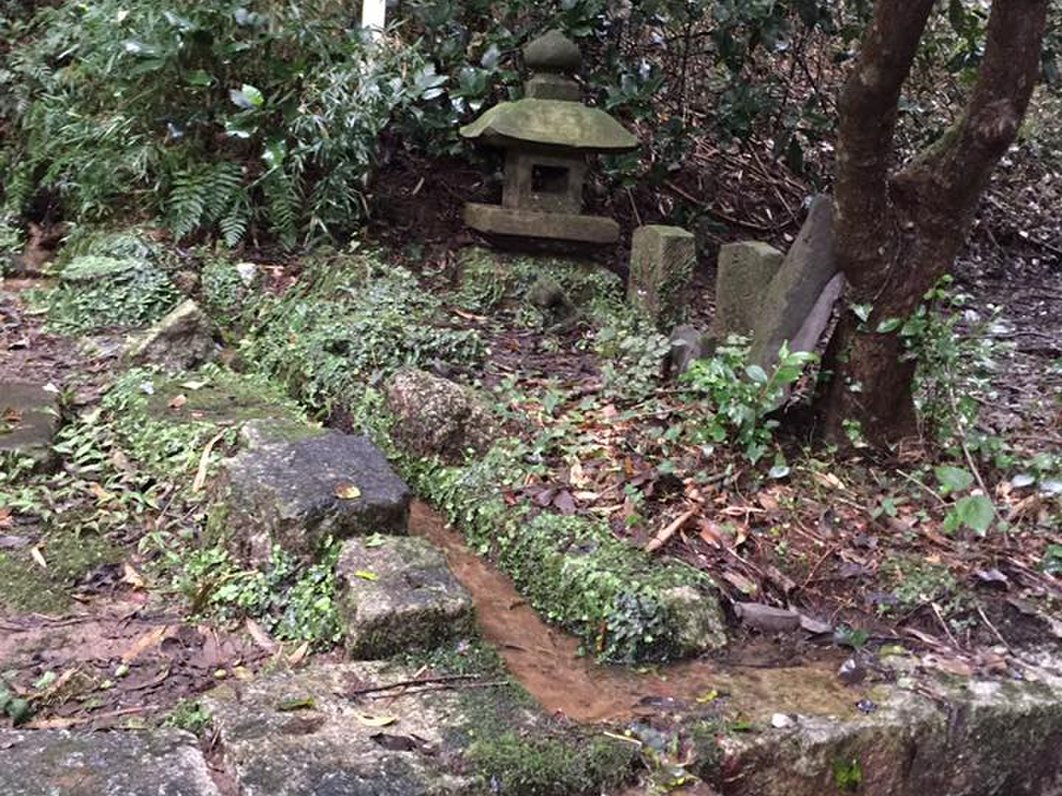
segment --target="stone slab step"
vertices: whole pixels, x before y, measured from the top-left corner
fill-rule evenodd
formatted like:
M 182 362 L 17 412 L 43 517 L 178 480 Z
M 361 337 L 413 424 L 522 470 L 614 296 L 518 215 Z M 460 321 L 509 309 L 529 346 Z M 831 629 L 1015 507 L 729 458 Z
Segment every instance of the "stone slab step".
M 74 733 L 68 730 L 34 730 L 30 731 L 0 731 L 0 796 L 222 796 L 211 776 L 194 735 L 178 730 L 91 732 Z
M 227 762 L 245 796 L 429 796 L 474 793 L 472 780 L 455 772 L 448 763 L 446 734 L 468 722 L 457 693 L 446 691 L 394 692 L 394 699 L 357 702 L 347 696 L 354 689 L 412 678 L 415 671 L 377 662 L 320 665 L 295 673 L 281 673 L 249 682 L 222 686 L 206 695 L 203 703 L 211 713 Z M 287 711 L 282 708 L 303 702 L 307 709 Z M 410 740 L 404 749 L 393 738 Z M 385 726 L 379 725 L 385 715 L 392 721 Z
M 0 452 L 8 451 L 34 459 L 39 467 L 47 467 L 53 460 L 53 454 L 50 447 L 58 429 L 60 416 L 58 395 L 40 385 L 13 381 L 0 381 Z
M 226 542 L 240 555 L 253 561 L 266 561 L 273 543 L 300 556 L 313 557 L 327 538 L 343 539 L 358 535 L 406 533 L 411 495 L 406 483 L 395 474 L 384 455 L 366 438 L 331 431 L 291 441 L 258 445 L 222 462 L 220 499 L 226 509 Z
M 456 637 L 474 635 L 473 600 L 451 572 L 442 553 L 429 542 L 416 537 L 390 537 L 369 542 L 363 539 L 351 539 L 344 543 L 337 565 L 342 591 L 339 607 L 348 652 L 354 658 L 379 659 L 409 650 L 430 648 Z

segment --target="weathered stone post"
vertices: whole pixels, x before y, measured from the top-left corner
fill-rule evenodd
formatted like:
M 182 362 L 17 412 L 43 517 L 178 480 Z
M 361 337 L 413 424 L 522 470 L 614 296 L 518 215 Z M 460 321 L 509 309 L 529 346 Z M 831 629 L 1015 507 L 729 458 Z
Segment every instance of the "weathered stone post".
M 724 340 L 732 334 L 750 337 L 756 325 L 765 292 L 781 266 L 784 258 L 783 253 L 767 243 L 755 240 L 724 244 L 720 249 L 717 262 L 716 292 L 716 311 L 710 332 L 715 339 Z
M 633 233 L 628 288 L 628 301 L 649 316 L 662 331 L 668 331 L 685 320 L 688 308 L 688 293 L 696 260 L 695 238 L 692 233 L 674 226 L 648 225 L 637 228 Z

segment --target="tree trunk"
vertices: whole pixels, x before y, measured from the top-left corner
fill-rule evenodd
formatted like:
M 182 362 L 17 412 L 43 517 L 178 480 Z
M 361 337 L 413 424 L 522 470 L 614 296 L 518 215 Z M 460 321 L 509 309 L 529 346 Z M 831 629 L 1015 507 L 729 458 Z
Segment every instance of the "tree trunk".
M 867 323 L 846 311 L 837 330 L 824 366 L 833 375 L 819 402 L 829 440 L 845 442 L 844 421 L 858 421 L 864 437 L 875 446 L 886 447 L 916 432 L 912 390 L 915 363 L 903 360 L 904 345 L 896 331 L 876 332 L 884 321 L 908 318 L 925 295 L 951 267 L 962 248 L 981 194 L 995 165 L 1016 137 L 1038 75 L 1048 0 L 994 0 L 989 18 L 985 54 L 972 95 L 959 122 L 936 143 L 891 176 L 898 101 L 934 4 L 932 0 L 878 0 L 858 59 L 844 87 L 839 106 L 840 117 L 835 190 L 835 239 L 837 260 L 848 281 L 847 306 L 868 305 L 872 308 Z

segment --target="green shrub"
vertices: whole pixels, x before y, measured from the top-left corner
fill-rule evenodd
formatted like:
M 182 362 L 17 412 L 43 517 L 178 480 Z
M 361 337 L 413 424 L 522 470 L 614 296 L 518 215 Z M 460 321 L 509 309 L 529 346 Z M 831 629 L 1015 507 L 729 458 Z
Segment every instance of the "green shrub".
M 414 47 L 370 46 L 363 42 L 349 5 L 329 0 L 292 4 L 269 0 L 253 4 L 146 0 L 104 0 L 91 4 L 67 2 L 42 9 L 6 58 L 0 79 L 14 94 L 11 142 L 0 164 L 11 170 L 4 199 L 7 207 L 20 211 L 40 189 L 59 193 L 71 218 L 92 219 L 139 214 L 162 215 L 178 239 L 198 229 L 219 230 L 230 245 L 241 241 L 253 224 L 291 242 L 306 235 L 341 232 L 360 221 L 366 208 L 365 185 L 375 160 L 378 135 L 395 109 L 422 94 L 427 70 Z

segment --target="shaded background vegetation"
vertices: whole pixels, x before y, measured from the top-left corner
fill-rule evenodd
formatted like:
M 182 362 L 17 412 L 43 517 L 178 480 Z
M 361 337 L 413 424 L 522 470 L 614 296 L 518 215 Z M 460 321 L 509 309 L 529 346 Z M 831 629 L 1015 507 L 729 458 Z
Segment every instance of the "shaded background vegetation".
M 0 161 L 3 217 L 16 230 L 30 220 L 160 219 L 175 237 L 218 235 L 230 245 L 276 241 L 289 245 L 327 237 L 345 237 L 364 223 L 379 195 L 386 196 L 394 168 L 426 177 L 428 158 L 444 165 L 480 157 L 462 146 L 456 128 L 492 102 L 521 94 L 520 45 L 549 27 L 560 26 L 583 45 L 585 97 L 633 125 L 644 143 L 641 152 L 607 161 L 588 198 L 631 224 L 663 218 L 697 227 L 710 236 L 730 228 L 769 237 L 795 222 L 808 191 L 829 186 L 837 88 L 870 12 L 867 0 L 559 0 L 468 1 L 414 0 L 399 7 L 391 34 L 375 46 L 364 39 L 350 5 L 333 1 L 202 4 L 183 0 L 103 0 L 91 3 L 5 2 L 0 10 Z M 911 152 L 938 137 L 952 120 L 980 58 L 987 8 L 978 0 L 950 0 L 940 5 L 902 105 L 902 142 Z M 1060 147 L 1058 58 L 1062 48 L 1062 0 L 1053 0 L 1052 28 L 1044 51 L 1044 82 L 1021 145 L 1026 162 L 1054 157 Z M 456 207 L 466 187 L 457 179 L 446 198 Z

